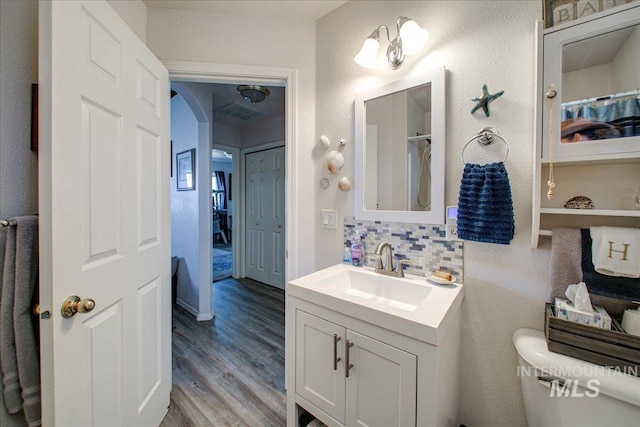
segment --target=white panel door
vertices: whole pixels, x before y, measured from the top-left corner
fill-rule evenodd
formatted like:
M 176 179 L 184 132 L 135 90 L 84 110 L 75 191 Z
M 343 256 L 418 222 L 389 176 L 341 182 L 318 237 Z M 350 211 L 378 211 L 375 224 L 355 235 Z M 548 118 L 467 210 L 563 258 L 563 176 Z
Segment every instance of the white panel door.
M 344 424 L 345 416 L 345 350 L 345 328 L 302 311 L 296 310 L 296 355 L 295 359 L 296 385 L 296 393 L 314 404 L 340 422 Z
M 43 425 L 52 426 L 116 426 L 120 425 L 157 426 L 168 408 L 171 383 L 169 176 L 169 97 L 168 72 L 104 0 L 40 2 L 40 52 L 41 136 L 40 140 L 41 308 L 51 313 L 51 319 L 41 319 Z M 72 295 L 95 300 L 95 309 L 64 319 L 60 309 L 64 299 Z
M 353 364 L 346 382 L 347 416 L 346 426 L 391 427 L 415 427 L 416 419 L 417 357 L 414 355 L 352 331 L 347 330 L 347 341 L 354 344 L 349 350 L 349 363 Z
M 284 211 L 285 201 L 284 197 L 285 159 L 285 153 L 284 146 L 272 149 L 251 153 L 246 156 L 246 180 L 247 184 L 246 207 L 246 221 L 247 227 L 246 240 L 246 277 L 283 289 L 285 281 L 285 234 Z

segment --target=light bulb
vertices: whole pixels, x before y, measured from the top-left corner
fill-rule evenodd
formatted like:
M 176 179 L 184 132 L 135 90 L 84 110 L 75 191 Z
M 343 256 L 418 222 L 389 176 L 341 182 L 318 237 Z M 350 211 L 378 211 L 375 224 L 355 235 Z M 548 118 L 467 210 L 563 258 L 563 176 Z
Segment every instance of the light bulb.
M 354 58 L 354 61 L 359 65 L 363 67 L 372 69 L 376 67 L 377 61 L 377 56 L 379 48 L 379 42 L 374 38 L 369 37 L 365 41 L 361 49 L 358 53 Z
M 413 20 L 408 20 L 402 24 L 399 31 L 399 35 L 402 41 L 402 48 L 405 54 L 409 55 L 417 52 L 423 48 L 428 41 L 429 36 L 429 32 L 421 27 Z

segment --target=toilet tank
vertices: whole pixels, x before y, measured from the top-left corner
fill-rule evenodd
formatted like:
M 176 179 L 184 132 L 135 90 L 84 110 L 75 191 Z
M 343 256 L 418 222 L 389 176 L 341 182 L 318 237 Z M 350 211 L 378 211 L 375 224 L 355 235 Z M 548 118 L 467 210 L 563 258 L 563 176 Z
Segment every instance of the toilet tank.
M 613 369 L 548 351 L 545 338 L 542 332 L 529 329 L 517 329 L 513 335 L 513 341 L 518 353 L 519 365 L 516 372 L 521 382 L 527 420 L 529 427 L 547 426 L 640 426 L 640 380 L 631 369 L 626 372 L 619 369 Z

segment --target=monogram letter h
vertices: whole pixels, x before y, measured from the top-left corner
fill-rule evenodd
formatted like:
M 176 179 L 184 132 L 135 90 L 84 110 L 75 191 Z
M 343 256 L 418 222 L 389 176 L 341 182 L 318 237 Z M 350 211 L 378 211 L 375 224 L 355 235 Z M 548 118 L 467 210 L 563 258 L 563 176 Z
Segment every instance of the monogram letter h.
M 625 248 L 622 250 L 614 250 L 613 248 L 614 242 L 610 241 L 608 241 L 609 245 L 609 253 L 608 258 L 613 258 L 611 253 L 616 252 L 622 254 L 621 262 L 622 261 L 627 261 L 627 250 L 630 245 L 631 244 L 624 243 L 621 245 Z

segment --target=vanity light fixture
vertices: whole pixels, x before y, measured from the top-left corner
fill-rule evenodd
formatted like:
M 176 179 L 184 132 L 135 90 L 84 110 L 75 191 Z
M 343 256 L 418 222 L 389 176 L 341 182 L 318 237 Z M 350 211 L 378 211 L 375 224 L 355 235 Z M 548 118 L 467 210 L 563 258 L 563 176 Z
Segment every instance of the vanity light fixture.
M 237 90 L 243 98 L 252 103 L 250 104 L 255 104 L 264 100 L 270 95 L 269 89 L 263 86 L 257 85 L 237 85 Z
M 419 26 L 416 22 L 409 18 L 405 17 L 399 17 L 396 22 L 398 36 L 392 40 L 390 39 L 389 28 L 383 24 L 377 27 L 365 41 L 361 49 L 354 58 L 355 62 L 363 67 L 372 69 L 376 67 L 377 61 L 377 56 L 380 45 L 379 41 L 381 28 L 385 29 L 389 45 L 387 51 L 387 59 L 389 66 L 393 69 L 398 68 L 403 62 L 405 55 L 413 54 L 417 52 L 425 46 L 429 37 L 429 32 Z

